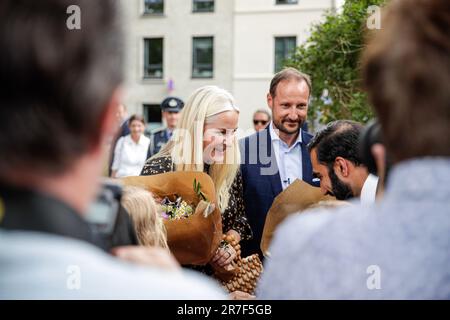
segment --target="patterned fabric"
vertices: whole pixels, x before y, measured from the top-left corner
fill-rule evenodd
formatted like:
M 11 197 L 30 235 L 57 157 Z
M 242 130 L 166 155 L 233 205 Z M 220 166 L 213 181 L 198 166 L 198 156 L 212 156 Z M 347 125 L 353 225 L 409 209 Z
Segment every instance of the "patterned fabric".
M 245 208 L 243 198 L 243 186 L 242 177 L 239 171 L 230 190 L 230 197 L 228 206 L 223 213 L 223 217 L 222 221 L 223 227 L 223 233 L 225 233 L 232 229 L 240 234 L 242 240 L 247 240 L 252 238 L 252 232 L 245 216 Z M 163 157 L 150 160 L 147 161 L 140 175 L 153 175 L 173 171 L 175 169 L 170 156 Z M 205 173 L 208 170 L 209 166 L 205 166 Z
M 245 215 L 245 208 L 243 198 L 243 184 L 242 177 L 239 171 L 230 190 L 230 196 L 228 206 L 222 214 L 222 229 L 224 234 L 232 229 L 240 234 L 241 240 L 248 240 L 252 238 L 252 231 Z M 142 170 L 141 175 L 151 175 L 174 171 L 175 169 L 170 156 L 163 157 L 152 159 L 148 159 Z M 214 274 L 212 268 L 209 266 L 185 266 L 210 275 Z M 208 172 L 209 166 L 205 165 L 205 172 Z

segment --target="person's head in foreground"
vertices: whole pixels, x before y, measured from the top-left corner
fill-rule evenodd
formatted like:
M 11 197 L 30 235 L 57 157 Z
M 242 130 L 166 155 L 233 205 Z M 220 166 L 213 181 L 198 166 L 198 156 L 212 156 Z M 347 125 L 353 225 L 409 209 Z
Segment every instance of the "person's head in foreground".
M 312 163 L 314 175 L 320 179 L 320 186 L 324 194 L 328 194 L 334 196 L 339 200 L 346 200 L 355 197 L 359 197 L 365 182 L 368 176 L 368 170 L 361 162 L 358 149 L 359 145 L 359 137 L 363 127 L 360 123 L 347 120 L 339 120 L 330 123 L 323 129 L 316 134 L 308 145 Z
M 0 53 L 0 78 L 4 86 L 0 96 L 0 144 L 3 152 L 0 161 L 0 177 L 4 183 L 35 188 L 62 198 L 80 213 L 85 212 L 89 202 L 95 197 L 98 187 L 97 178 L 104 156 L 100 146 L 113 134 L 116 127 L 116 114 L 120 104 L 120 86 L 122 82 L 122 44 L 113 1 L 102 1 L 92 4 L 87 1 L 54 1 L 32 2 L 20 1 L 3 1 L 0 5 L 1 18 L 0 41 L 2 49 Z M 66 13 L 68 6 L 76 4 L 83 13 L 81 30 L 70 30 L 65 23 L 70 15 Z M 74 184 L 73 189 L 63 188 L 58 184 L 70 176 Z M 24 39 L 36 39 L 31 42 Z
M 174 272 L 154 267 L 145 268 L 122 262 L 85 241 L 91 235 L 85 216 L 99 189 L 99 179 L 105 158 L 102 146 L 111 138 L 117 127 L 117 112 L 120 104 L 123 75 L 122 37 L 119 25 L 118 2 L 110 0 L 44 0 L 40 1 L 4 0 L 0 3 L 0 78 L 3 85 L 0 95 L 0 201 L 1 205 L 0 238 L 0 298 L 78 298 L 142 298 L 165 299 L 214 298 L 221 297 L 219 290 L 206 280 L 178 271 Z M 152 248 L 136 246 L 120 248 L 116 254 L 124 259 L 151 264 Z M 25 214 L 29 217 L 25 223 L 28 229 L 15 228 L 11 221 Z M 72 28 L 77 16 L 80 21 L 79 29 Z
M 450 295 L 450 205 L 450 89 L 450 0 L 390 0 L 382 11 L 381 29 L 373 31 L 363 53 L 362 62 L 363 81 L 380 123 L 386 151 L 393 161 L 383 198 L 373 205 L 357 205 L 336 210 L 304 213 L 288 219 L 278 228 L 271 246 L 271 258 L 267 263 L 257 293 L 260 298 L 360 299 L 448 299 Z

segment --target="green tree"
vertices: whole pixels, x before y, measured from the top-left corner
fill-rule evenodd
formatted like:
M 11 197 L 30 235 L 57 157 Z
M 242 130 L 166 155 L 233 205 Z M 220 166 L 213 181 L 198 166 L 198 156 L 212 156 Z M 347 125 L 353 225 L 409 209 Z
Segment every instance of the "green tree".
M 360 66 L 359 60 L 364 44 L 364 35 L 367 30 L 366 20 L 369 16 L 368 7 L 374 5 L 382 5 L 386 0 L 346 0 L 341 12 L 328 11 L 325 15 L 323 22 L 315 25 L 311 28 L 311 35 L 304 44 L 297 48 L 291 57 L 285 61 L 285 66 L 294 67 L 310 75 L 313 83 L 312 99 L 309 111 L 309 119 L 323 123 L 339 119 L 351 119 L 365 123 L 373 116 L 372 111 L 367 101 L 366 95 L 361 89 Z

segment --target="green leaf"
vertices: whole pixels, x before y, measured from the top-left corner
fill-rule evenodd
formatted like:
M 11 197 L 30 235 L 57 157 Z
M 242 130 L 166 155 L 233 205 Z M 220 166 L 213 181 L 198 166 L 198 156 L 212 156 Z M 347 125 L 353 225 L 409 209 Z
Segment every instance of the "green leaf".
M 311 126 L 313 130 L 315 121 L 322 123 L 340 119 L 351 119 L 362 122 L 366 122 L 373 117 L 373 112 L 369 105 L 366 93 L 362 90 L 360 56 L 364 47 L 364 36 L 367 31 L 366 20 L 368 16 L 367 9 L 369 5 L 383 5 L 386 0 L 346 0 L 341 14 L 329 10 L 324 16 L 322 23 L 314 24 L 310 31 L 310 37 L 296 49 L 286 62 L 284 66 L 290 66 L 298 69 L 310 75 L 312 79 L 312 99 L 308 111 L 308 119 L 312 121 Z M 324 89 L 328 90 L 330 99 L 325 103 L 322 97 Z

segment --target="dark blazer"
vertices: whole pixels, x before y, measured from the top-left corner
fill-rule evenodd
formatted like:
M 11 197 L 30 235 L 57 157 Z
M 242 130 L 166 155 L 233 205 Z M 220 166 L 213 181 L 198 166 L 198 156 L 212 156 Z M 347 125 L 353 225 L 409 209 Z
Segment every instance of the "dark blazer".
M 243 241 L 241 244 L 243 257 L 255 253 L 259 253 L 261 257 L 260 244 L 266 216 L 275 198 L 282 190 L 282 186 L 275 155 L 272 151 L 272 147 L 269 126 L 267 128 L 241 140 L 240 139 L 241 158 L 241 172 L 243 180 L 244 201 L 245 205 L 246 215 L 253 232 L 253 239 L 248 241 Z M 302 130 L 302 141 L 301 145 L 302 157 L 302 179 L 306 182 L 315 186 L 319 185 L 313 182 L 312 167 L 307 145 L 313 136 Z
M 151 157 L 160 151 L 160 150 L 169 140 L 170 139 L 168 130 L 165 128 L 161 128 L 151 133 L 150 138 L 150 143 L 147 155 L 147 159 Z

